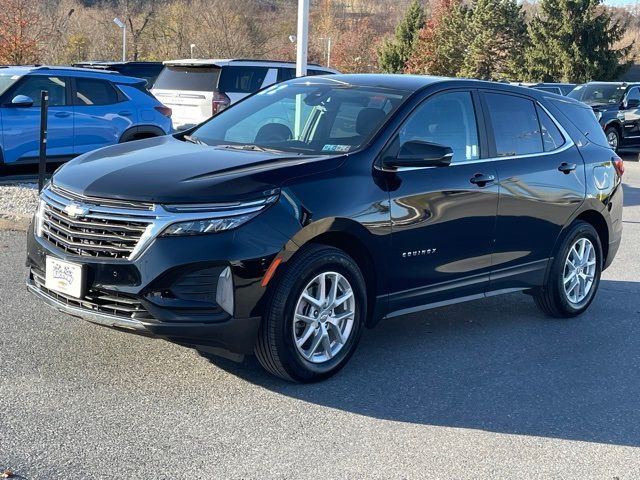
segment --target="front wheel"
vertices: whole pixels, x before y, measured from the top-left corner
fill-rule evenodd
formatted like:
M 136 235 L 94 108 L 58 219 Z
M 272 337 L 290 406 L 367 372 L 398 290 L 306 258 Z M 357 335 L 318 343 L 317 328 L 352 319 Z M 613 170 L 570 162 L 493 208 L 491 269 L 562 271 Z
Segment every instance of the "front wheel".
M 344 366 L 354 351 L 359 340 L 366 313 L 366 289 L 362 273 L 354 260 L 341 250 L 331 247 L 319 245 L 311 245 L 298 252 L 278 277 L 263 319 L 255 350 L 258 360 L 268 372 L 285 379 L 298 382 L 311 382 L 324 379 L 334 374 Z
M 577 221 L 570 227 L 561 244 L 554 259 L 546 282 L 541 291 L 537 292 L 534 296 L 536 303 L 541 310 L 548 315 L 560 318 L 567 318 L 576 316 L 584 312 L 588 308 L 594 297 L 599 285 L 603 262 L 601 245 L 599 237 L 593 226 L 583 221 Z
M 615 127 L 609 127 L 605 130 L 605 134 L 608 142 L 611 148 L 615 151 L 619 148 L 620 138 L 618 131 Z

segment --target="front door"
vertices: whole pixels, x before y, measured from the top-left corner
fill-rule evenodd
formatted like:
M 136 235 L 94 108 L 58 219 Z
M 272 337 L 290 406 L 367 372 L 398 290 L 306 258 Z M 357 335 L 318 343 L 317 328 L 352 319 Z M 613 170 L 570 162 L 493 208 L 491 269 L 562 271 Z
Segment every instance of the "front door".
M 471 91 L 448 91 L 428 98 L 411 114 L 400 130 L 394 144 L 399 146 L 408 141 L 423 141 L 452 147 L 454 154 L 450 166 L 416 169 L 408 169 L 386 174 L 390 191 L 392 232 L 392 274 L 389 304 L 391 312 L 404 313 L 431 304 L 446 302 L 453 298 L 470 298 L 482 296 L 488 284 L 498 200 L 497 173 L 492 162 L 481 161 L 481 139 L 477 111 L 477 104 Z
M 623 121 L 623 129 L 621 141 L 622 145 L 636 145 L 640 143 L 640 107 L 634 102 L 640 102 L 640 87 L 633 87 L 628 90 L 622 102 L 621 112 L 624 118 Z
M 17 95 L 25 95 L 33 100 L 33 107 L 16 107 L 6 104 L 2 106 L 2 122 L 3 128 L 2 135 L 4 160 L 7 164 L 22 161 L 37 161 L 39 150 L 41 104 L 41 90 L 49 91 L 49 100 L 47 138 L 47 159 L 52 160 L 67 160 L 73 156 L 74 138 L 73 107 L 70 103 L 70 96 L 68 92 L 68 78 L 43 75 L 28 75 L 21 80 L 8 95 L 9 101 Z

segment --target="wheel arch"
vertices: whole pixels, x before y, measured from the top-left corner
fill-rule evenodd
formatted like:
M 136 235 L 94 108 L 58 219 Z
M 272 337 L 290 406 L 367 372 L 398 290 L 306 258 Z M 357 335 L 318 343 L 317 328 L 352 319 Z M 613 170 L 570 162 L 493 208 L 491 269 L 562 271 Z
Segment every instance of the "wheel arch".
M 160 136 L 166 135 L 166 133 L 159 127 L 155 125 L 137 125 L 128 128 L 124 131 L 120 137 L 119 143 L 124 143 L 129 141 Z
M 331 246 L 342 250 L 354 260 L 362 272 L 365 282 L 367 292 L 367 310 L 368 314 L 365 323 L 366 327 L 373 327 L 383 315 L 385 305 L 378 302 L 379 292 L 384 291 L 384 277 L 381 273 L 380 268 L 384 268 L 379 261 L 375 263 L 374 258 L 371 234 L 368 230 L 357 222 L 344 218 L 336 218 L 332 219 L 326 219 L 307 226 L 296 235 L 288 245 L 296 245 L 295 251 L 290 251 L 287 260 L 293 257 L 298 250 L 308 244 L 317 244 Z
M 605 265 L 607 260 L 609 245 L 609 229 L 606 221 L 603 215 L 598 211 L 589 209 L 582 212 L 577 216 L 575 220 L 581 220 L 592 225 L 596 231 L 600 240 L 603 255 L 602 264 Z
M 615 128 L 617 132 L 619 137 L 619 141 L 622 140 L 622 127 L 621 123 L 617 120 L 613 119 L 608 122 L 604 125 L 603 130 L 606 132 L 607 129 L 612 128 L 610 127 Z

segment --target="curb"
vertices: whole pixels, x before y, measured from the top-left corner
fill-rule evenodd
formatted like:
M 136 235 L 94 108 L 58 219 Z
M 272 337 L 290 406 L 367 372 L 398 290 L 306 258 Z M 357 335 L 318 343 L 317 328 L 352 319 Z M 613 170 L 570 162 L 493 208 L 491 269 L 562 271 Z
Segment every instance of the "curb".
M 11 231 L 26 232 L 31 220 L 31 216 L 23 215 L 18 216 L 12 215 L 8 215 L 0 213 L 0 231 Z

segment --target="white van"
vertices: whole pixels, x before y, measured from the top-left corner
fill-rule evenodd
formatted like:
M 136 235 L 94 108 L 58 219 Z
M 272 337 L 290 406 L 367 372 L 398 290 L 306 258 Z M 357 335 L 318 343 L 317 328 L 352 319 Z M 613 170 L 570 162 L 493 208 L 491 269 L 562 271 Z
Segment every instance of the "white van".
M 151 91 L 163 104 L 171 108 L 173 124 L 176 130 L 183 130 L 200 123 L 232 104 L 252 93 L 272 84 L 290 79 L 295 77 L 295 63 L 266 60 L 229 59 L 186 59 L 182 60 L 165 61 L 164 66 Z M 335 70 L 311 64 L 307 71 L 307 75 L 322 75 L 339 73 Z

